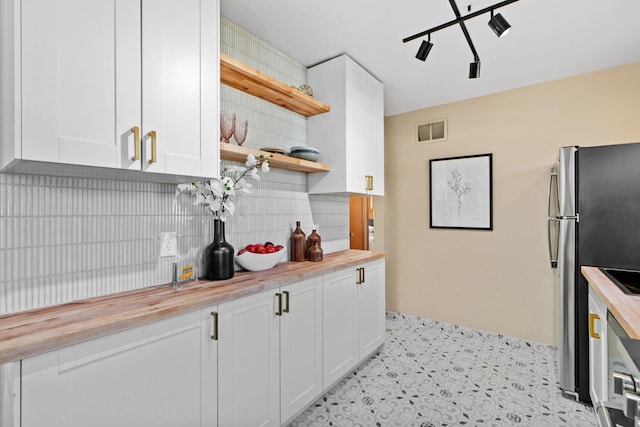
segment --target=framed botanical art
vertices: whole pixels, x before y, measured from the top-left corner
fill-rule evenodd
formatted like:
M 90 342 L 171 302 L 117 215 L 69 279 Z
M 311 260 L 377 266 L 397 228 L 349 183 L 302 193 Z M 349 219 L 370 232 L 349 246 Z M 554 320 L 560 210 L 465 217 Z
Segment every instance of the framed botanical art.
M 468 156 L 434 159 L 429 160 L 430 194 L 430 228 L 478 229 L 483 230 L 493 230 L 492 201 L 492 154 L 481 154 Z

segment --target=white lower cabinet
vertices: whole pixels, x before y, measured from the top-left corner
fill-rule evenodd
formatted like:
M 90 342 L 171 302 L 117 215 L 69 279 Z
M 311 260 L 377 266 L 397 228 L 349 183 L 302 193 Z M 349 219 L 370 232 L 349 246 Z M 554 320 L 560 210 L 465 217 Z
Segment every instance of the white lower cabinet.
M 324 276 L 323 281 L 323 383 L 328 386 L 341 378 L 352 368 L 357 364 L 358 354 L 358 321 L 356 285 L 355 286 L 356 268 L 331 273 Z
M 385 334 L 385 313 L 384 309 L 385 297 L 385 260 L 380 260 L 349 269 L 338 271 L 324 276 L 323 281 L 323 380 L 325 389 L 337 381 L 384 342 Z
M 287 312 L 283 313 L 280 323 L 281 403 L 281 416 L 282 422 L 286 422 L 303 410 L 323 393 L 322 368 L 322 281 L 320 277 L 281 288 Z
M 87 427 L 127 427 L 217 426 L 217 345 L 211 338 L 211 310 L 202 310 L 151 324 L 22 360 L 21 427 Z
M 284 287 L 221 304 L 219 308 L 219 420 L 220 426 L 278 426 L 292 417 L 312 403 L 323 391 L 322 382 L 321 297 L 322 287 L 320 278 L 315 278 Z
M 275 312 L 275 296 L 273 292 L 263 292 L 219 305 L 218 337 L 219 355 L 218 363 L 219 371 L 219 426 L 280 426 L 279 399 L 279 357 L 278 324 Z
M 7 377 L 7 384 L 22 383 L 13 387 L 21 402 L 0 406 L 19 411 L 21 420 L 0 421 L 0 425 L 28 427 L 141 427 L 280 426 L 290 421 L 384 342 L 385 262 L 380 260 L 226 302 L 218 305 L 21 360 L 21 373 L 12 381 L 7 369 L 0 371 L 0 379 Z
M 362 282 L 357 286 L 358 304 L 358 361 L 362 360 L 384 343 L 385 335 L 385 263 L 382 259 L 381 261 L 366 264 L 362 267 Z
M 608 372 L 607 343 L 607 308 L 605 304 L 591 286 L 589 286 L 588 302 L 589 314 L 589 370 L 590 396 L 594 404 L 608 400 L 608 383 L 607 376 Z

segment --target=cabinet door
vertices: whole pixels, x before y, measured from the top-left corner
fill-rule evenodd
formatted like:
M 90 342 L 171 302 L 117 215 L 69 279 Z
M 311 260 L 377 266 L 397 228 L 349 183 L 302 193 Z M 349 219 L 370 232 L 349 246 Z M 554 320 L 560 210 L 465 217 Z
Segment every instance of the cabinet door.
M 224 426 L 280 426 L 279 349 L 279 323 L 275 311 L 275 292 L 264 292 L 219 305 L 218 343 L 219 353 L 218 367 L 219 375 L 219 425 Z
M 285 308 L 289 311 L 284 313 L 280 322 L 281 409 L 281 417 L 283 421 L 287 421 L 315 400 L 323 392 L 322 373 L 322 278 L 314 278 L 282 288 L 282 293 L 285 300 Z
M 331 112 L 314 116 L 308 119 L 308 140 L 310 145 L 318 148 L 321 152 L 320 161 L 332 165 L 332 171 L 326 174 L 309 174 L 309 194 L 344 193 L 384 195 L 384 120 L 382 84 L 348 56 L 344 55 L 309 68 L 308 82 L 331 108 Z M 367 191 L 368 182 L 367 175 L 373 176 L 373 191 Z
M 366 75 L 366 113 L 364 129 L 364 140 L 362 153 L 363 157 L 363 173 L 372 177 L 372 189 L 369 193 L 376 196 L 384 196 L 385 175 L 384 158 L 384 103 L 383 84 L 370 74 Z
M 332 169 L 330 173 L 317 173 L 308 175 L 309 194 L 321 194 L 335 192 L 346 191 L 345 187 L 348 171 L 351 166 L 347 159 L 346 114 L 346 57 L 342 56 L 312 67 L 308 71 L 308 82 L 317 94 L 322 93 L 322 100 L 331 106 L 330 112 L 309 117 L 307 123 L 308 145 L 320 149 L 320 162 L 331 165 Z
M 140 123 L 140 0 L 22 0 L 21 21 L 22 49 L 21 53 L 22 135 L 21 158 L 30 160 L 111 167 L 119 167 L 121 155 L 128 158 L 127 148 L 133 153 L 133 135 L 130 128 Z M 120 153 L 121 143 L 124 151 Z
M 20 373 L 20 361 L 4 363 L 0 365 L 0 426 L 5 427 L 20 427 L 20 386 L 21 382 Z
M 345 121 L 346 127 L 346 139 L 347 177 L 346 187 L 347 191 L 357 193 L 364 193 L 367 185 L 364 169 L 365 153 L 365 128 L 368 109 L 366 104 L 367 78 L 367 72 L 350 58 L 346 58 L 346 85 L 345 83 L 346 115 Z
M 363 270 L 364 281 L 358 285 L 357 289 L 358 295 L 358 334 L 359 360 L 363 359 L 369 355 L 384 342 L 385 336 L 385 261 L 382 260 L 363 265 Z
M 144 153 L 142 165 L 144 171 L 214 177 L 217 171 L 218 125 L 217 109 L 218 83 L 217 0 L 166 0 L 143 2 L 142 15 L 143 92 L 142 107 L 143 139 Z M 154 140 L 150 132 L 155 132 L 155 161 L 151 164 Z
M 607 349 L 607 328 L 606 324 L 607 308 L 595 291 L 589 286 L 588 306 L 589 310 L 589 369 L 590 397 L 594 403 L 608 400 L 607 381 L 608 366 Z
M 356 280 L 357 272 L 355 267 L 325 275 L 323 279 L 323 382 L 325 388 L 329 387 L 357 364 L 358 360 L 358 309 L 356 289 Z
M 216 402 L 217 396 L 216 344 L 211 338 L 210 311 L 201 311 L 158 322 L 27 359 L 22 361 L 22 426 L 94 427 L 133 426 L 217 426 Z

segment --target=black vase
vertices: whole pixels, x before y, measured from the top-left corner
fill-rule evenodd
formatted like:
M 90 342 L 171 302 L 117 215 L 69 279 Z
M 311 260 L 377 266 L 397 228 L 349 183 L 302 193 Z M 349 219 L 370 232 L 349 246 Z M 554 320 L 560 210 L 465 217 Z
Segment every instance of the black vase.
M 219 219 L 214 219 L 214 241 L 204 250 L 204 264 L 205 278 L 209 280 L 225 280 L 234 277 L 234 248 L 225 239 L 225 223 Z

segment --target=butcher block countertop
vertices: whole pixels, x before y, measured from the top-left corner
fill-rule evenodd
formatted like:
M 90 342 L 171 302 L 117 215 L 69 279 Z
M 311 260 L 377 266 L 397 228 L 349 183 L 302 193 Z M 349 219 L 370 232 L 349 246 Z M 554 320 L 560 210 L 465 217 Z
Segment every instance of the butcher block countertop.
M 581 271 L 591 285 L 607 306 L 608 310 L 613 314 L 630 338 L 638 340 L 640 337 L 640 296 L 626 294 L 601 271 L 598 267 L 582 266 Z
M 221 281 L 200 280 L 174 291 L 169 284 L 76 301 L 40 309 L 0 316 L 0 364 L 18 360 L 128 329 L 211 306 L 252 294 L 275 289 L 282 286 L 386 257 L 386 253 L 354 250 L 326 254 L 322 262 L 289 262 L 281 263 L 272 269 L 258 272 L 237 272 L 232 279 Z

